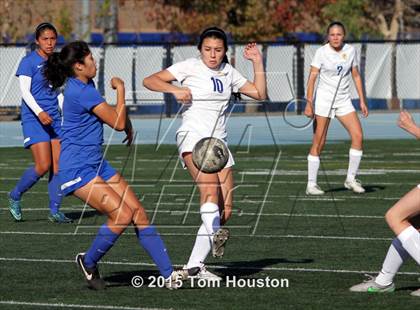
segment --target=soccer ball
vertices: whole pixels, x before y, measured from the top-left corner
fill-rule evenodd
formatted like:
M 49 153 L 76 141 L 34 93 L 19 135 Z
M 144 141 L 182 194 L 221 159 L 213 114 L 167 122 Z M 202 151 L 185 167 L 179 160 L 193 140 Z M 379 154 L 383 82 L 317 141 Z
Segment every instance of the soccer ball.
M 212 137 L 208 137 L 200 140 L 195 145 L 192 153 L 192 157 L 194 165 L 201 171 L 207 173 L 215 173 L 221 171 L 226 165 L 228 161 L 229 157 L 229 153 L 228 149 L 226 145 L 222 140 Z

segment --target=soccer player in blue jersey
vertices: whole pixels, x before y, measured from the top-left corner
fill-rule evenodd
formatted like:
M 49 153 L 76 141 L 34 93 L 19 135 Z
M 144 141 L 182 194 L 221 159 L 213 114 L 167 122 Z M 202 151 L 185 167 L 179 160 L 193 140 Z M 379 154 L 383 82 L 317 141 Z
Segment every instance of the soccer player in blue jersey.
M 9 209 L 11 214 L 16 221 L 22 221 L 21 204 L 21 197 L 28 190 L 45 174 L 49 171 L 49 181 L 48 185 L 50 214 L 48 218 L 53 222 L 62 223 L 72 222 L 59 209 L 62 199 L 62 194 L 59 188 L 58 174 L 58 163 L 60 148 L 60 136 L 61 118 L 59 110 L 59 100 L 62 100 L 62 96 L 48 85 L 42 73 L 46 59 L 53 53 L 57 38 L 57 30 L 49 23 L 41 23 L 36 29 L 35 34 L 37 49 L 23 58 L 20 63 L 16 73 L 18 77 L 22 96 L 21 115 L 24 139 L 24 147 L 31 150 L 35 165 L 26 170 L 15 187 L 9 194 Z
M 117 91 L 117 103 L 115 107 L 108 105 L 96 88 L 92 79 L 96 74 L 96 65 L 88 46 L 85 42 L 73 42 L 63 47 L 60 53 L 54 53 L 49 57 L 44 74 L 55 90 L 65 83 L 63 108 L 62 145 L 59 169 L 63 193 L 67 195 L 72 194 L 107 216 L 107 222 L 101 226 L 97 235 L 91 246 L 86 253 L 79 253 L 76 257 L 76 261 L 89 285 L 92 289 L 102 289 L 106 286 L 104 280 L 100 276 L 97 264 L 113 245 L 129 224 L 133 225 L 139 242 L 153 260 L 164 278 L 166 287 L 173 289 L 179 287 L 180 283 L 178 272 L 174 271 L 165 246 L 160 236 L 154 227 L 150 225 L 146 212 L 136 196 L 123 177 L 104 159 L 101 147 L 103 143 L 103 122 L 118 131 L 125 131 L 127 135 L 125 141 L 130 145 L 133 138 L 131 123 L 126 114 L 124 82 L 118 78 L 111 79 L 111 87 Z

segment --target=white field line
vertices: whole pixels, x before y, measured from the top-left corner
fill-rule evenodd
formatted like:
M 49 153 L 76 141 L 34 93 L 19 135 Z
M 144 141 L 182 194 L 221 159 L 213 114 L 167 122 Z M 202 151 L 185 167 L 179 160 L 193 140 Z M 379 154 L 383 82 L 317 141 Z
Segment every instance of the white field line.
M 134 307 L 122 306 L 100 305 L 74 304 L 55 303 L 35 302 L 29 302 L 10 300 L 0 300 L 0 304 L 7 305 L 23 306 L 36 307 L 60 308 L 71 308 L 90 309 L 123 310 L 168 310 L 172 308 L 162 309 L 164 308 L 154 308 Z
M 368 200 L 398 200 L 402 197 L 382 197 L 363 195 L 353 195 L 349 196 L 334 196 L 335 200 L 349 200 L 353 199 Z M 246 194 L 247 199 L 243 200 L 234 200 L 234 203 L 253 203 L 257 204 L 262 202 L 257 199 L 262 199 L 265 195 L 250 194 Z M 179 200 L 183 201 L 190 198 L 190 194 L 184 193 L 165 193 L 164 196 L 168 196 L 170 197 L 175 196 Z M 293 195 L 277 195 L 273 194 L 271 195 L 267 195 L 267 198 L 275 199 L 276 198 L 286 198 L 294 200 L 297 198 Z M 46 191 L 34 191 L 31 190 L 25 193 L 25 195 L 46 195 L 49 193 Z M 319 200 L 323 201 L 326 197 L 313 197 L 307 196 L 306 198 L 302 191 L 302 199 L 315 201 Z M 154 192 L 156 193 L 139 193 L 140 196 L 146 197 L 155 196 L 159 197 L 162 194 Z M 159 204 L 167 204 L 182 205 L 186 203 L 169 202 L 171 203 L 162 202 Z M 0 190 L 0 194 L 7 194 L 11 191 Z M 277 201 L 265 201 L 275 203 L 279 201 Z M 241 195 L 240 193 L 236 193 L 236 195 Z M 416 186 L 413 183 L 412 187 Z M 25 197 L 21 200 L 24 201 Z M 328 196 L 328 193 L 325 195 Z M 402 184 L 398 183 L 400 185 Z
M 333 236 L 311 235 L 263 235 L 241 234 L 235 234 L 231 237 L 246 238 L 281 239 L 291 238 L 289 239 L 308 239 L 331 240 L 346 240 L 371 241 L 392 241 L 392 238 L 379 237 L 368 237 L 346 236 Z M 26 231 L 0 231 L 0 235 L 34 235 L 57 236 L 95 236 L 97 232 L 76 232 L 78 233 L 70 232 L 48 232 Z M 196 233 L 164 233 L 160 232 L 160 235 L 167 236 L 196 236 Z M 96 229 L 100 227 L 100 225 L 96 226 L 79 226 L 79 229 L 96 228 Z M 168 228 L 168 226 L 160 226 L 156 225 L 157 228 Z M 134 235 L 134 233 L 127 232 L 123 234 Z M 194 226 L 194 230 L 198 227 Z M 245 227 L 249 229 L 249 226 Z
M 291 216 L 302 217 L 337 218 L 350 218 L 373 219 L 384 219 L 384 215 L 347 215 L 327 214 L 316 214 L 294 213 L 261 213 L 260 216 L 265 216 L 274 217 L 272 216 L 287 217 Z M 183 215 L 186 213 L 199 214 L 201 213 L 198 211 L 173 210 L 159 210 L 155 213 L 161 213 L 179 216 Z M 255 216 L 258 214 L 254 212 L 244 212 L 240 210 L 233 210 L 233 214 L 239 217 L 244 216 Z M 34 212 L 41 211 L 49 211 L 49 208 L 25 208 L 24 211 Z M 60 208 L 61 211 L 81 211 L 81 207 L 79 208 Z M 150 209 L 146 209 L 147 212 L 155 212 L 155 210 Z M 9 210 L 4 208 L 0 208 L 0 210 Z
M 135 179 L 130 181 L 130 186 L 134 188 L 139 187 L 155 187 L 156 182 L 171 182 L 171 184 L 176 184 L 176 183 L 188 185 L 192 186 L 192 182 L 188 179 L 182 180 L 176 180 L 176 181 L 168 179 Z M 308 181 L 296 181 L 286 180 L 284 181 L 272 181 L 272 184 L 302 184 L 306 185 Z M 367 184 L 374 185 L 378 185 L 401 186 L 402 182 L 380 182 L 374 181 Z M 236 182 L 236 185 L 247 184 L 267 184 L 267 181 L 263 180 L 249 180 L 249 182 Z M 0 177 L 0 180 L 7 181 L 15 181 L 20 180 L 20 178 L 6 177 Z M 329 184 L 336 185 L 343 187 L 343 182 L 336 182 L 330 181 Z M 326 182 L 320 180 L 317 184 L 326 184 Z M 42 181 L 47 181 L 46 177 L 39 180 Z M 413 188 L 418 183 L 412 183 Z M 143 184 L 136 184 L 136 182 L 140 182 Z M 260 175 L 265 176 L 266 174 Z
M 365 274 L 365 273 L 372 274 L 370 273 L 376 274 L 377 270 L 373 271 L 359 270 L 333 269 L 309 268 L 295 268 L 277 267 L 239 266 L 229 266 L 211 265 L 207 265 L 208 268 L 217 269 L 248 270 L 271 271 L 286 271 L 309 272 L 315 272 L 338 273 L 350 273 Z M 0 257 L 0 261 L 25 262 L 48 263 L 70 263 L 74 264 L 74 260 L 46 259 L 27 258 L 11 257 Z M 156 265 L 152 263 L 136 262 L 129 262 L 107 261 L 101 261 L 100 264 L 113 265 L 143 266 L 152 267 Z M 420 275 L 420 272 L 398 272 L 398 274 L 405 275 Z M 175 267 L 182 267 L 182 264 L 174 264 Z

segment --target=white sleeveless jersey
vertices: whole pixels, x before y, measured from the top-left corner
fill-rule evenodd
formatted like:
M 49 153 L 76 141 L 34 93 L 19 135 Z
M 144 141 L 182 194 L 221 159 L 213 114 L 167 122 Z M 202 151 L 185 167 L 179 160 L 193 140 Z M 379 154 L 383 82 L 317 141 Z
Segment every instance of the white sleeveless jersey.
M 167 69 L 183 87 L 187 87 L 191 90 L 192 96 L 192 104 L 183 106 L 182 119 L 182 124 L 176 133 L 183 132 L 190 132 L 201 137 L 215 136 L 222 139 L 226 139 L 226 113 L 231 95 L 233 89 L 239 89 L 248 81 L 238 71 L 229 64 L 223 63 L 218 70 L 213 70 L 207 67 L 200 58 L 190 58 L 186 60 L 175 64 Z
M 328 97 L 333 97 L 337 90 L 336 102 L 344 100 L 350 100 L 350 90 L 351 72 L 352 68 L 358 66 L 358 60 L 355 48 L 349 44 L 345 44 L 340 51 L 336 51 L 327 43 L 317 50 L 310 66 L 320 69 L 319 80 L 316 92 L 319 92 Z M 340 82 L 340 76 L 342 77 Z

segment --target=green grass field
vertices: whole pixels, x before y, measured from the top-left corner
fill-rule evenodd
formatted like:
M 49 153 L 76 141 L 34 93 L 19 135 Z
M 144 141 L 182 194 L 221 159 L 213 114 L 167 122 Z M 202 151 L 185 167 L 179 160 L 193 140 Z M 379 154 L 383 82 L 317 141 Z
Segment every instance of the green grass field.
M 97 292 L 87 289 L 82 277 L 73 261 L 76 254 L 87 249 L 105 218 L 72 197 L 65 197 L 62 210 L 76 220 L 74 224 L 60 225 L 47 222 L 48 208 L 47 181 L 43 179 L 23 197 L 23 223 L 13 222 L 7 210 L 7 194 L 32 160 L 30 153 L 19 148 L 0 148 L 1 187 L 0 212 L 0 276 L 0 309 L 58 309 L 62 307 L 76 309 L 308 309 L 419 309 L 420 299 L 409 295 L 411 291 L 420 287 L 420 270 L 413 260 L 409 260 L 396 278 L 397 291 L 391 294 L 379 295 L 348 292 L 349 287 L 364 280 L 366 271 L 375 274 L 379 269 L 393 236 L 382 217 L 389 207 L 419 182 L 420 145 L 414 140 L 382 141 L 366 141 L 360 177 L 368 192 L 363 195 L 356 195 L 344 189 L 343 184 L 347 167 L 348 143 L 340 142 L 327 144 L 318 182 L 328 193 L 324 196 L 315 198 L 305 196 L 307 145 L 252 147 L 232 147 L 235 157 L 235 212 L 229 224 L 232 236 L 222 260 L 208 259 L 209 268 L 220 275 L 245 279 L 288 279 L 289 287 L 267 288 L 240 288 L 226 287 L 226 283 L 219 288 L 192 288 L 188 282 L 178 291 L 147 287 L 148 277 L 158 275 L 150 259 L 138 244 L 132 229 L 128 229 L 104 259 L 100 266 L 103 277 L 109 284 L 106 290 Z M 163 146 L 156 152 L 153 146 L 138 145 L 130 150 L 122 146 L 110 147 L 107 158 L 130 182 L 163 236 L 174 264 L 179 267 L 187 262 L 200 221 L 198 211 L 198 196 L 188 174 L 177 163 L 175 146 Z M 143 276 L 147 284 L 140 288 L 131 287 L 131 278 L 136 275 Z

